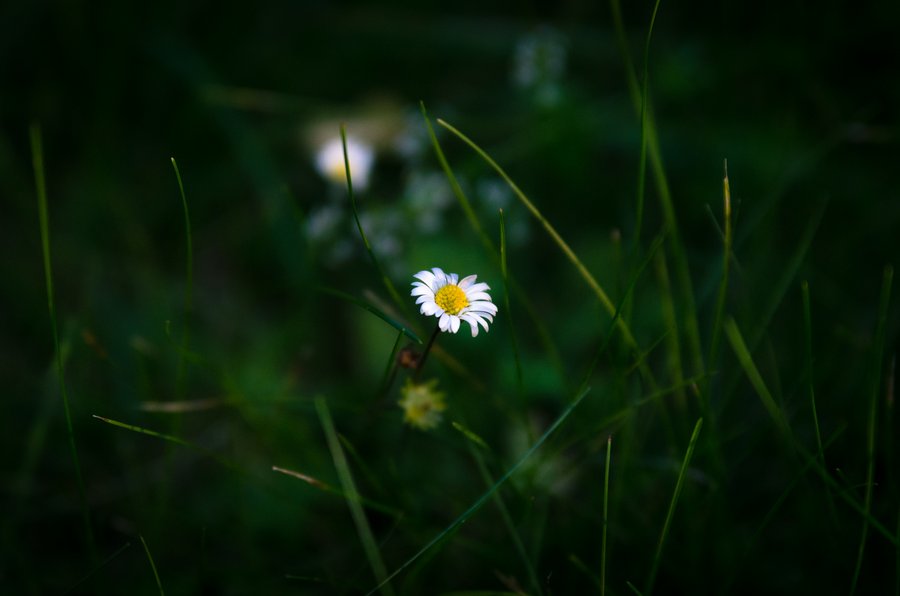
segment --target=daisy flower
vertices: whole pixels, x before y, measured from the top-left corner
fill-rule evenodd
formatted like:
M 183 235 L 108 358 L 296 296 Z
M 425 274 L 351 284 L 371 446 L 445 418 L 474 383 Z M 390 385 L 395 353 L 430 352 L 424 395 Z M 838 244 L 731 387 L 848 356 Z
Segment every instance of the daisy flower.
M 363 190 L 368 186 L 370 174 L 374 164 L 375 154 L 374 150 L 370 145 L 347 136 L 347 152 L 354 189 Z M 338 137 L 321 146 L 316 156 L 315 161 L 316 168 L 322 176 L 333 182 L 340 184 L 346 184 L 346 175 L 342 141 Z
M 459 329 L 461 320 L 470 324 L 473 337 L 477 336 L 480 326 L 488 331 L 488 322 L 493 322 L 493 316 L 497 314 L 497 308 L 487 291 L 491 288 L 485 283 L 476 283 L 477 275 L 471 275 L 460 280 L 455 273 L 446 274 L 441 268 L 434 268 L 430 271 L 426 270 L 416 273 L 413 277 L 420 280 L 412 283 L 411 295 L 417 297 L 416 304 L 421 304 L 420 311 L 424 315 L 438 317 L 440 331 L 456 333 Z
M 442 392 L 437 391 L 437 380 L 432 380 L 425 383 L 416 383 L 408 379 L 401 391 L 402 398 L 398 403 L 404 412 L 404 421 L 412 426 L 424 430 L 434 428 L 441 422 L 442 412 L 446 409 L 445 396 Z

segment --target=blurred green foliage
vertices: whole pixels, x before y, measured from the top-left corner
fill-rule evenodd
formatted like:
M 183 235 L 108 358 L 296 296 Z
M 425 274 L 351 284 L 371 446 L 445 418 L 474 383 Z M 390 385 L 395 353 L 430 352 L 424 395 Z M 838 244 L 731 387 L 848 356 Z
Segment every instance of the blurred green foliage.
M 438 127 L 443 148 L 488 235 L 499 244 L 499 206 L 506 214 L 510 270 L 533 306 L 547 338 L 514 294 L 488 335 L 441 335 L 425 376 L 438 378 L 449 403 L 443 426 L 427 433 L 405 427 L 397 403 L 404 370 L 384 395 L 378 392 L 397 332 L 378 318 L 318 288 L 334 288 L 392 313 L 427 338 L 433 322 L 394 305 L 363 250 L 343 188 L 324 179 L 313 165 L 318 145 L 344 124 L 377 151 L 371 183 L 357 195 L 361 219 L 388 274 L 405 298 L 414 272 L 435 266 L 490 282 L 498 305 L 504 290 L 499 267 L 467 224 L 429 144 L 417 102 L 471 136 L 503 166 L 618 303 L 642 254 L 631 255 L 641 132 L 607 3 L 388 3 L 274 2 L 234 7 L 206 2 L 96 3 L 61 1 L 9 2 L 0 7 L 0 240 L 2 417 L 0 452 L 5 518 L 0 535 L 0 591 L 7 593 L 157 593 L 142 536 L 168 593 L 365 593 L 376 585 L 344 499 L 320 487 L 271 470 L 276 465 L 340 487 L 313 399 L 326 397 L 361 494 L 376 504 L 365 509 L 390 573 L 467 509 L 487 489 L 455 420 L 484 440 L 486 466 L 499 479 L 571 401 L 610 322 L 587 286 L 500 179 L 467 147 Z M 893 173 L 900 160 L 900 51 L 894 38 L 900 18 L 897 2 L 762 2 L 661 4 L 648 63 L 652 111 L 689 266 L 704 349 L 709 339 L 721 269 L 722 163 L 727 158 L 735 216 L 734 262 L 726 306 L 747 339 L 757 366 L 802 445 L 815 449 L 804 362 L 800 281 L 810 281 L 815 388 L 829 471 L 839 487 L 828 489 L 780 439 L 729 345 L 708 369 L 714 419 L 705 421 L 656 580 L 657 593 L 829 593 L 850 588 L 863 518 L 839 496 L 863 500 L 869 399 L 874 387 L 878 401 L 873 516 L 894 533 L 894 543 L 870 529 L 858 593 L 883 593 L 897 583 L 897 423 L 892 392 L 898 336 L 897 299 L 892 299 L 884 329 L 883 379 L 870 379 L 882 269 L 899 255 L 900 199 Z M 595 589 L 594 580 L 570 561 L 574 555 L 598 575 L 606 437 L 613 433 L 608 591 L 623 595 L 646 578 L 691 429 L 702 412 L 689 385 L 645 404 L 652 391 L 632 367 L 634 357 L 615 336 L 588 380 L 592 392 L 544 447 L 499 491 L 545 592 L 569 595 Z M 396 579 L 399 593 L 533 589 L 498 510 L 491 504 Z M 35 122 L 43 132 L 56 302 L 74 423 L 97 552 L 86 546 L 54 365 L 28 131 Z M 638 280 L 627 317 L 662 390 L 676 383 L 670 364 L 680 345 L 683 377 L 691 377 L 683 337 L 665 324 L 663 262 L 677 290 L 668 247 Z M 630 60 L 640 66 L 652 2 L 623 6 Z M 193 232 L 193 309 L 184 316 L 186 241 L 173 155 L 184 179 Z M 663 222 L 655 180 L 649 175 L 641 249 L 659 233 Z M 102 423 L 94 414 L 181 438 L 197 450 Z M 515 325 L 525 382 L 519 392 L 508 326 Z M 189 402 L 197 411 L 161 413 L 172 402 Z M 679 325 L 686 307 L 675 292 Z

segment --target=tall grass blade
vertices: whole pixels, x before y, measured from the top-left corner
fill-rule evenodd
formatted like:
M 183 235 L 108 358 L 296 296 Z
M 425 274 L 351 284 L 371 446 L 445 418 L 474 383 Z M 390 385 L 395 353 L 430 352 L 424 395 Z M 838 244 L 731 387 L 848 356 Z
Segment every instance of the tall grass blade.
M 616 307 L 605 291 L 552 225 L 498 164 L 480 147 L 460 131 L 445 121 L 438 119 L 438 123 L 468 145 L 492 168 L 500 175 L 527 209 L 539 222 L 548 234 L 563 252 L 595 294 L 608 313 L 610 317 L 615 317 Z M 622 333 L 626 343 L 633 351 L 640 352 L 638 345 L 628 325 L 620 316 L 617 321 L 617 326 Z M 647 367 L 642 367 L 642 372 L 652 379 L 652 374 Z
M 239 467 L 234 463 L 222 457 L 215 452 L 207 448 L 170 434 L 161 433 L 156 431 L 139 426 L 126 423 L 97 415 L 92 415 L 92 417 L 113 426 L 160 439 L 167 442 L 185 447 L 210 457 L 224 466 L 237 471 L 241 471 Z
M 65 376 L 65 370 L 58 329 L 54 298 L 53 278 L 50 247 L 48 206 L 41 132 L 38 124 L 33 124 L 30 129 L 30 139 L 39 215 L 39 221 L 47 297 L 47 303 L 55 353 L 55 361 L 60 393 L 63 403 L 69 445 L 74 467 L 79 494 L 85 540 L 88 553 L 92 560 L 96 560 L 96 551 L 89 509 L 76 441 Z
M 365 514 L 359 502 L 358 492 L 328 408 L 324 399 L 320 397 L 315 400 L 316 409 L 320 419 L 342 488 L 348 496 L 346 500 L 352 516 L 364 550 L 375 577 L 386 596 L 393 595 L 393 589 L 387 583 L 387 573 L 372 531 Z
M 161 582 L 154 560 L 145 540 L 142 534 L 139 534 L 140 539 L 147 557 L 153 573 L 158 590 L 160 596 L 164 596 L 164 591 Z
M 364 244 L 366 250 L 377 272 L 390 295 L 397 305 L 401 312 L 408 313 L 408 306 L 405 301 L 401 298 L 395 286 L 384 270 L 373 250 L 363 227 L 361 223 L 353 189 L 349 158 L 347 148 L 346 131 L 344 125 L 341 125 L 340 130 L 344 160 L 348 192 L 352 210 L 357 227 Z
M 97 565 L 90 571 L 73 585 L 65 592 L 63 594 L 66 596 L 69 594 L 76 593 L 81 594 L 86 592 L 80 591 L 75 592 L 80 586 L 89 580 L 99 571 L 115 559 L 131 546 L 131 542 L 126 542 L 113 553 Z
M 810 295 L 808 282 L 804 280 L 801 284 L 804 328 L 804 356 L 805 376 L 807 380 L 807 391 L 810 401 L 810 405 L 815 434 L 817 454 L 817 460 L 823 469 L 827 469 L 826 465 L 816 402 L 813 362 Z M 825 492 L 829 510 L 833 521 L 837 522 L 837 516 L 831 492 L 826 484 Z
M 577 394 L 575 398 L 543 434 L 523 455 L 520 459 L 465 511 L 410 558 L 394 571 L 381 583 L 368 592 L 366 596 L 369 596 L 381 588 L 386 583 L 391 581 L 446 537 L 455 531 L 478 511 L 493 494 L 527 461 L 571 414 L 589 392 L 590 388 L 585 388 Z
M 301 480 L 311 486 L 327 493 L 335 495 L 347 501 L 353 499 L 368 508 L 386 514 L 395 518 L 401 517 L 401 512 L 394 508 L 357 494 L 353 495 L 330 484 L 319 479 L 303 473 L 277 466 L 272 466 L 272 471 L 280 473 Z
M 726 159 L 724 163 L 723 194 L 723 208 L 724 228 L 722 274 L 717 294 L 714 315 L 709 351 L 707 361 L 708 366 L 715 368 L 719 353 L 724 312 L 728 289 L 729 277 L 733 239 L 731 209 L 730 185 Z M 708 411 L 708 404 L 704 405 Z M 707 391 L 707 401 L 709 396 Z
M 609 493 L 609 484 L 611 457 L 611 452 L 612 434 L 607 438 L 607 447 L 604 476 L 603 505 L 603 520 L 601 550 L 600 587 L 600 592 L 601 596 L 605 596 L 606 592 L 607 551 L 608 515 Z
M 866 440 L 867 468 L 863 508 L 867 516 L 864 517 L 856 563 L 850 590 L 851 595 L 855 593 L 862 567 L 869 525 L 868 521 L 868 515 L 871 511 L 874 481 L 875 461 L 875 439 L 877 423 L 878 401 L 882 385 L 882 371 L 884 355 L 884 347 L 893 274 L 893 267 L 889 265 L 884 269 L 881 293 L 872 354 L 872 360 L 870 376 L 870 398 Z
M 703 419 L 699 418 L 696 423 L 684 458 L 682 464 L 670 504 L 657 546 L 651 569 L 644 592 L 649 596 L 652 592 L 661 559 L 663 549 L 680 495 L 683 488 L 684 482 L 699 434 L 702 427 Z
M 504 286 L 504 304 L 506 312 L 506 316 L 507 326 L 509 330 L 515 365 L 516 369 L 517 389 L 520 399 L 523 394 L 523 380 L 522 369 L 514 323 L 512 319 L 512 314 L 509 291 L 510 287 L 507 259 L 508 253 L 507 249 L 505 219 L 503 210 L 499 209 L 500 229 L 500 248 L 501 270 L 502 278 Z
M 791 431 L 785 416 L 773 398 L 755 364 L 739 329 L 733 318 L 729 316 L 724 323 L 724 329 L 739 362 L 767 411 L 775 423 L 778 429 L 789 445 L 793 443 Z
M 317 290 L 323 293 L 331 295 L 356 305 L 371 313 L 384 321 L 399 332 L 418 344 L 422 344 L 422 341 L 415 332 L 370 304 L 349 294 L 331 288 L 323 287 L 318 287 Z
M 451 189 L 475 232 L 487 251 L 496 259 L 501 259 L 501 254 L 485 231 L 460 185 L 441 148 L 424 103 L 420 101 L 420 109 L 425 123 L 426 129 L 439 162 L 450 184 Z M 516 281 L 513 276 L 508 275 L 509 287 L 515 294 L 518 300 L 522 304 L 537 332 L 545 351 L 562 379 L 566 379 L 566 372 L 558 349 L 542 317 L 537 312 L 528 295 Z
M 189 353 L 190 321 L 192 306 L 193 280 L 193 253 L 192 230 L 188 205 L 181 175 L 176 160 L 172 156 L 171 161 L 176 177 L 183 206 L 186 241 L 186 281 L 184 297 L 184 306 L 182 338 L 182 347 L 179 359 L 176 386 L 176 395 L 180 397 L 183 393 L 183 385 L 186 372 L 186 365 L 184 354 Z
M 659 194 L 665 224 L 668 229 L 676 280 L 679 286 L 683 303 L 680 315 L 684 321 L 684 327 L 695 375 L 703 374 L 704 368 L 694 294 L 685 251 L 681 238 L 670 190 L 663 165 L 657 136 L 652 114 L 648 107 L 644 118 L 644 136 L 646 140 L 650 163 Z M 627 45 L 619 0 L 610 0 L 616 34 L 625 65 L 626 78 L 633 105 L 639 117 L 642 111 L 642 94 L 633 62 Z
M 542 593 L 540 582 L 522 541 L 505 504 L 498 491 L 493 491 L 492 498 L 500 514 L 515 549 L 524 566 L 534 593 L 538 595 Z M 468 441 L 467 446 L 483 480 L 489 490 L 496 483 L 486 465 L 482 453 L 476 448 L 476 444 L 480 446 L 485 442 Z M 462 432 L 464 427 L 454 424 L 456 428 Z M 475 433 L 464 433 L 467 437 Z
M 646 133 L 649 85 L 649 66 L 650 46 L 653 29 L 661 0 L 656 0 L 646 38 L 644 54 L 641 99 L 640 122 L 640 153 L 638 173 L 636 219 L 632 248 L 632 252 L 636 251 L 639 244 L 643 219 L 645 192 L 647 151 L 647 137 Z

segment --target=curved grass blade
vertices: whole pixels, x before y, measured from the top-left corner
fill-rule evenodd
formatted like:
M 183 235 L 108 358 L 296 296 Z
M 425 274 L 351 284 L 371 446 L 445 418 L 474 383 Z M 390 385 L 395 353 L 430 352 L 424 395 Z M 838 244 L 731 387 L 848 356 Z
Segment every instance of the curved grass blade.
M 801 285 L 803 309 L 804 331 L 804 353 L 805 375 L 807 379 L 809 398 L 815 433 L 817 453 L 817 460 L 823 469 L 827 469 L 824 456 L 824 451 L 816 405 L 815 388 L 813 369 L 812 344 L 811 315 L 810 299 L 808 282 L 804 280 Z M 830 489 L 825 485 L 825 492 L 829 510 L 833 521 L 837 521 L 836 511 Z
M 326 436 L 329 449 L 343 489 L 348 496 L 346 501 L 349 508 L 367 558 L 382 591 L 386 596 L 390 596 L 394 593 L 391 586 L 387 584 L 387 572 L 376 543 L 370 526 L 358 498 L 358 492 L 341 445 L 327 405 L 324 399 L 320 397 L 315 400 L 316 409 Z
M 186 363 L 184 355 L 189 352 L 190 324 L 190 317 L 192 309 L 193 277 L 193 255 L 192 232 L 189 211 L 181 175 L 176 160 L 172 156 L 171 161 L 177 180 L 183 207 L 186 237 L 186 282 L 184 300 L 184 315 L 181 348 L 176 379 L 176 395 L 182 395 L 184 380 L 186 372 Z
M 649 58 L 652 33 L 661 0 L 656 0 L 647 34 L 645 46 L 642 83 L 640 125 L 640 152 L 638 178 L 635 232 L 632 245 L 632 252 L 636 251 L 639 244 L 643 219 L 645 192 L 647 151 L 647 137 L 646 132 L 649 86 Z
M 426 544 L 416 553 L 393 572 L 381 583 L 368 592 L 368 596 L 382 588 L 383 584 L 391 581 L 398 575 L 449 535 L 455 531 L 478 511 L 485 503 L 543 444 L 569 416 L 589 392 L 589 388 L 586 388 L 577 394 L 575 398 L 546 431 L 505 474 L 464 512 L 447 527 Z
M 58 329 L 55 309 L 53 279 L 50 248 L 48 206 L 41 132 L 38 124 L 33 124 L 30 129 L 30 139 L 39 215 L 39 220 L 48 309 L 54 346 L 57 376 L 64 409 L 69 446 L 74 466 L 79 495 L 83 526 L 88 553 L 93 561 L 97 558 L 89 507 L 79 458 L 65 376 L 65 370 Z
M 611 317 L 614 317 L 617 309 L 607 294 L 586 267 L 552 225 L 498 164 L 480 147 L 460 131 L 442 119 L 437 119 L 438 123 L 468 145 L 492 168 L 501 176 L 514 193 L 528 210 L 535 217 L 573 265 L 598 298 Z M 624 337 L 627 345 L 635 351 L 640 352 L 638 345 L 627 323 L 620 316 L 617 320 L 617 325 Z
M 670 233 L 670 242 L 676 279 L 680 287 L 683 303 L 683 312 L 684 326 L 695 374 L 702 374 L 704 369 L 696 307 L 686 254 L 681 239 L 669 186 L 663 165 L 656 131 L 652 115 L 648 109 L 645 116 L 644 131 L 653 174 L 657 186 L 665 224 Z M 619 0 L 610 1 L 617 38 L 625 65 L 626 79 L 635 110 L 640 115 L 641 111 L 642 95 L 635 68 L 628 51 Z
M 96 566 L 65 592 L 63 594 L 66 596 L 76 591 L 79 587 L 90 579 L 99 571 L 115 559 L 128 548 L 131 546 L 131 542 L 127 542 Z M 76 593 L 84 593 L 80 591 Z
M 729 316 L 724 323 L 724 329 L 740 364 L 760 399 L 782 435 L 789 444 L 793 444 L 792 434 L 786 418 L 783 412 L 775 402 L 755 364 L 739 329 L 733 318 Z
M 410 329 L 368 303 L 362 300 L 343 292 L 334 289 L 323 287 L 317 287 L 318 291 L 331 295 L 354 304 L 373 314 L 387 323 L 401 333 L 418 344 L 423 344 L 422 340 Z
M 154 560 L 145 540 L 142 534 L 138 534 L 152 570 L 158 590 L 160 596 L 164 596 L 164 591 L 161 582 Z
M 649 596 L 651 594 L 661 559 L 662 551 L 667 536 L 677 503 L 679 499 L 692 455 L 703 423 L 703 419 L 699 418 L 696 423 L 688 446 L 676 484 L 654 557 L 650 573 L 644 593 Z
M 359 495 L 352 495 L 319 479 L 300 472 L 276 466 L 272 466 L 272 471 L 296 478 L 324 492 L 332 494 L 347 500 L 354 499 L 367 508 L 384 513 L 395 518 L 401 517 L 401 512 L 396 509 Z
M 203 454 L 210 457 L 219 463 L 226 467 L 237 471 L 241 471 L 235 463 L 223 458 L 214 451 L 173 435 L 162 433 L 138 426 L 125 423 L 119 421 L 94 414 L 92 417 L 103 422 L 121 428 L 160 439 L 164 441 L 185 447 Z
M 374 252 L 361 224 L 353 190 L 351 173 L 347 146 L 345 125 L 341 125 L 340 130 L 344 160 L 348 192 L 352 210 L 357 227 L 367 252 L 382 281 L 392 298 L 395 302 L 402 312 L 408 312 L 407 304 L 402 300 L 396 288 L 384 270 Z
M 508 325 L 516 369 L 517 387 L 518 394 L 520 398 L 523 394 L 523 379 L 521 363 L 515 329 L 515 326 L 512 321 L 512 312 L 510 303 L 509 288 L 509 276 L 507 262 L 507 252 L 505 218 L 502 208 L 499 210 L 500 228 L 500 250 L 501 274 L 504 286 L 504 304 L 506 311 L 506 318 Z
M 508 510 L 499 492 L 493 491 L 492 498 L 500 513 L 516 552 L 525 568 L 534 593 L 539 595 L 543 592 L 535 570 Z M 485 463 L 483 455 L 475 446 L 486 447 L 485 443 L 476 435 L 461 425 L 454 422 L 453 426 L 471 440 L 466 444 L 482 478 L 489 490 L 495 483 Z
M 601 596 L 605 596 L 606 592 L 607 545 L 609 486 L 609 482 L 611 458 L 611 449 L 612 435 L 609 435 L 607 441 L 607 449 L 604 476 L 603 507 L 603 521 L 602 532 L 601 555 L 600 582 L 600 592 Z
M 471 225 L 488 252 L 497 260 L 503 257 L 484 230 L 446 158 L 438 140 L 423 101 L 420 103 L 420 109 L 425 123 L 426 129 L 438 160 L 449 182 L 453 192 Z M 509 276 L 509 287 L 514 293 L 525 309 L 549 358 L 563 380 L 567 378 L 566 373 L 560 353 L 542 317 L 538 316 L 537 312 L 527 294 L 516 281 L 514 277 Z
M 875 457 L 875 441 L 878 407 L 878 399 L 882 384 L 882 364 L 884 356 L 884 347 L 893 274 L 893 267 L 889 264 L 884 270 L 873 351 L 870 378 L 870 399 L 866 441 L 867 469 L 863 507 L 866 514 L 864 518 L 856 564 L 850 590 L 850 595 L 855 594 L 862 566 L 869 525 L 868 519 L 871 509 L 874 479 Z
M 708 365 L 714 369 L 718 357 L 720 345 L 722 324 L 728 287 L 733 238 L 732 227 L 730 186 L 727 165 L 727 159 L 724 163 L 723 194 L 724 241 L 722 269 L 722 275 L 717 294 L 709 351 L 707 361 Z M 708 403 L 704 403 L 704 407 L 708 410 Z

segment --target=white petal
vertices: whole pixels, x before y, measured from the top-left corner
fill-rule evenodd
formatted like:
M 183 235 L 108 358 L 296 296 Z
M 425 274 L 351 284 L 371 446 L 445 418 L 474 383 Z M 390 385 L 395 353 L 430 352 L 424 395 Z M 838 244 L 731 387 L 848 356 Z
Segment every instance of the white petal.
M 431 271 L 424 270 L 417 273 L 412 277 L 422 280 L 426 286 L 433 288 L 434 286 L 435 275 Z M 414 285 L 417 282 L 413 282 Z
M 491 302 L 491 296 L 485 292 L 472 292 L 466 292 L 467 299 L 470 303 L 478 301 L 482 301 Z
M 451 327 L 451 331 L 455 334 L 459 330 L 460 324 L 460 318 L 457 316 L 451 316 L 450 319 Z
M 461 289 L 465 290 L 476 281 L 477 275 L 472 275 L 468 276 L 461 280 L 458 284 Z
M 427 316 L 442 314 L 443 310 L 434 302 L 426 302 L 421 305 L 420 312 Z
M 458 275 L 455 273 L 450 273 L 449 276 L 450 282 L 455 285 L 458 285 Z
M 449 326 L 450 322 L 450 317 L 447 313 L 443 313 L 440 318 L 439 323 L 439 327 L 441 331 L 446 332 Z
M 467 289 L 467 293 L 476 292 L 484 292 L 490 289 L 489 284 L 481 282 L 483 283 L 478 283 L 473 285 Z
M 424 296 L 419 296 L 416 301 L 416 304 L 420 304 L 424 302 L 434 302 L 434 296 L 432 295 L 422 295 Z

